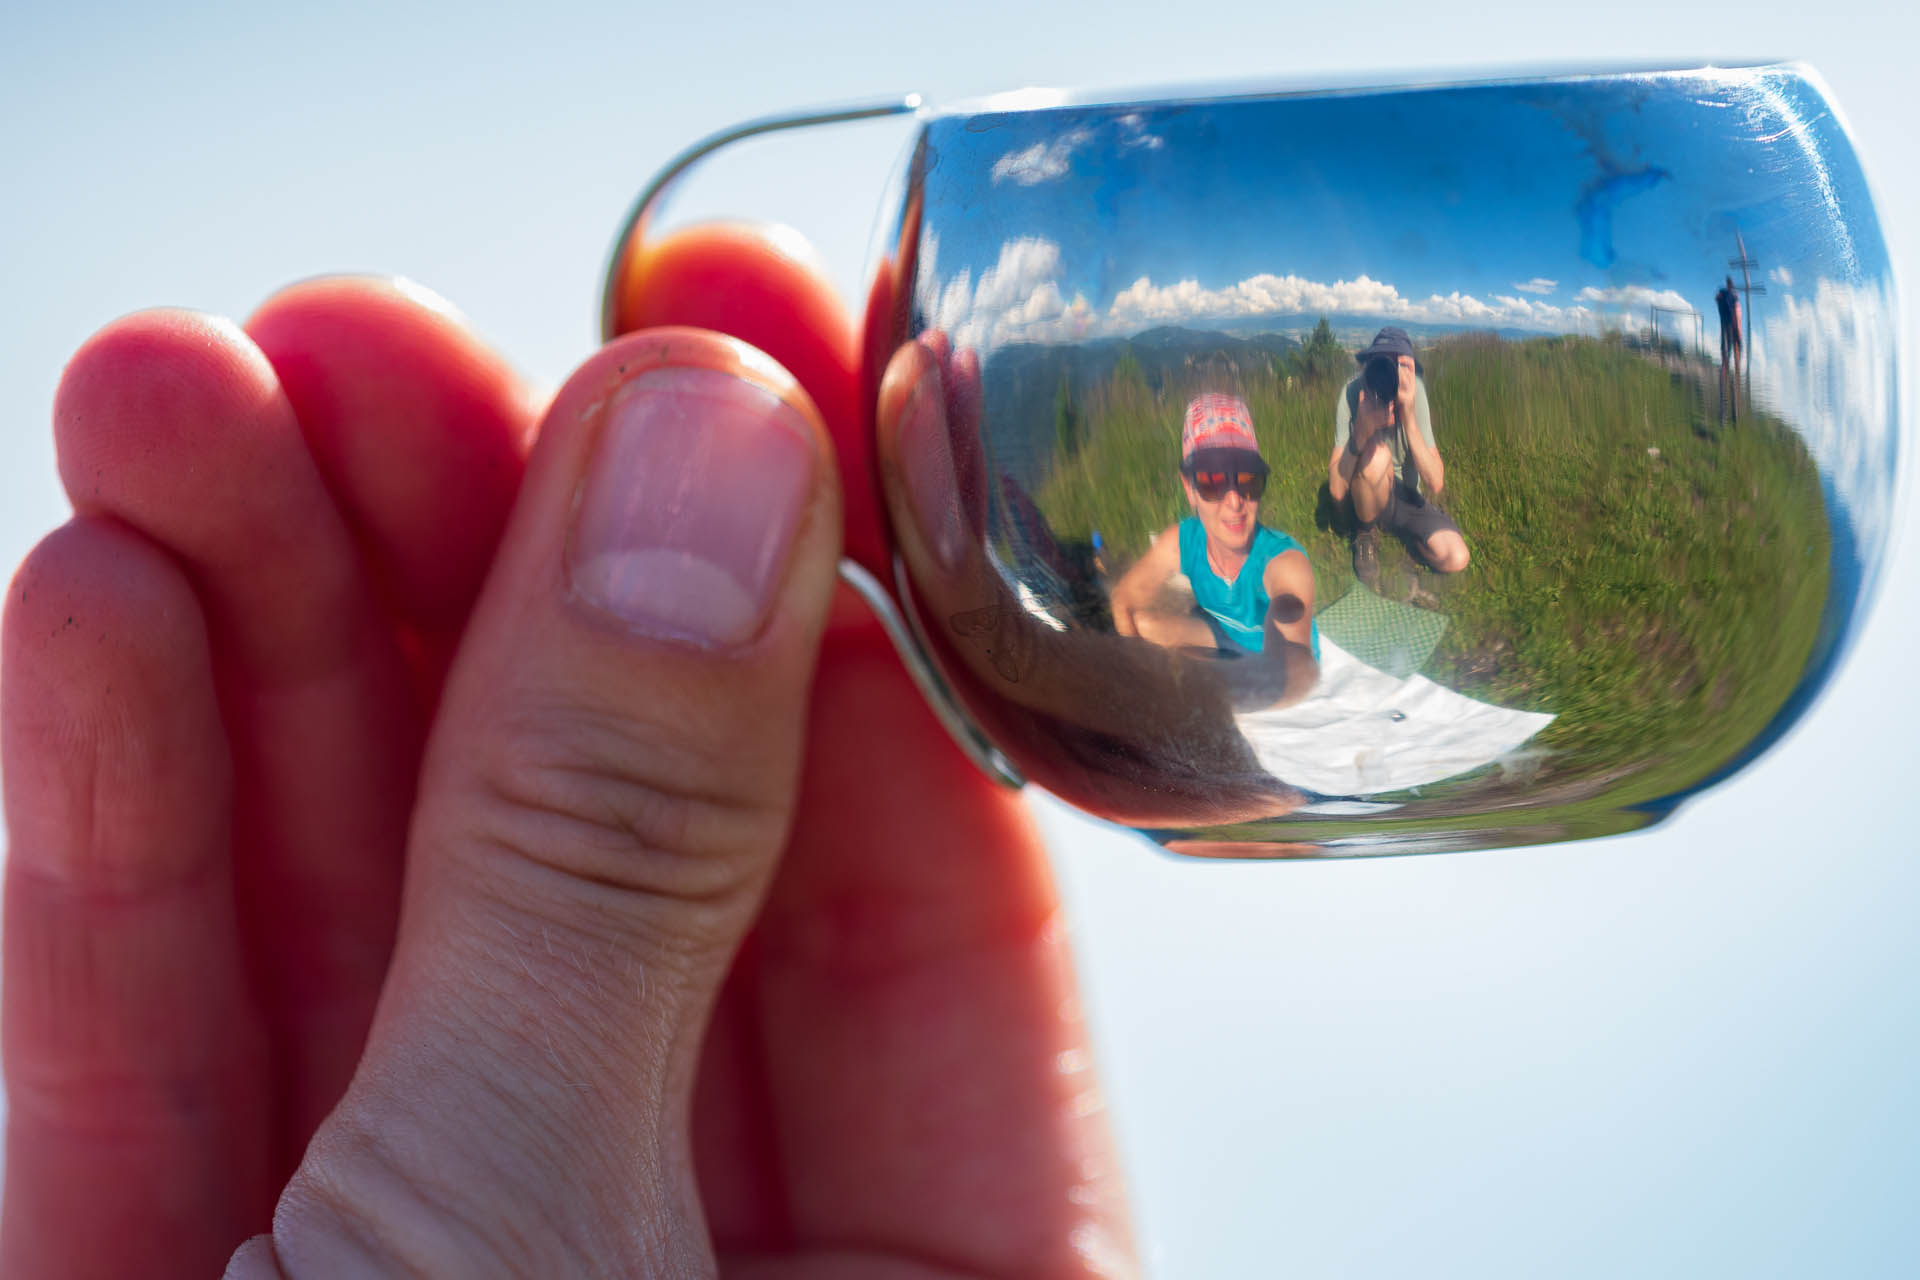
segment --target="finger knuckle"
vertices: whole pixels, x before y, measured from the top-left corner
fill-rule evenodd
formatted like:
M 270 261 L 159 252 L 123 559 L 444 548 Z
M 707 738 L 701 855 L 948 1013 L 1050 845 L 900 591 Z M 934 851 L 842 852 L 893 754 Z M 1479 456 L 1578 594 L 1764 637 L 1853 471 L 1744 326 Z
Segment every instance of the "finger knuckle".
M 765 798 L 733 762 L 678 735 L 635 725 L 628 719 L 583 707 L 559 712 L 544 710 L 509 723 L 492 745 L 469 752 L 470 766 L 456 790 L 466 840 L 532 865 L 620 890 L 689 901 L 721 901 L 748 888 L 785 835 L 787 807 Z
M 541 1235 L 559 1236 L 525 1200 L 503 1214 L 497 1205 L 475 1206 L 470 1186 L 444 1176 L 443 1169 L 457 1166 L 492 1174 L 496 1147 L 511 1149 L 516 1159 L 540 1169 L 540 1154 L 517 1140 L 529 1126 L 504 1113 L 489 1112 L 494 1143 L 482 1144 L 390 1107 L 380 1110 L 377 1126 L 353 1110 L 322 1131 L 276 1208 L 272 1227 L 283 1273 L 291 1280 L 324 1275 L 488 1276 L 537 1274 Z M 416 1153 L 425 1149 L 442 1152 L 461 1144 L 464 1161 L 423 1162 Z

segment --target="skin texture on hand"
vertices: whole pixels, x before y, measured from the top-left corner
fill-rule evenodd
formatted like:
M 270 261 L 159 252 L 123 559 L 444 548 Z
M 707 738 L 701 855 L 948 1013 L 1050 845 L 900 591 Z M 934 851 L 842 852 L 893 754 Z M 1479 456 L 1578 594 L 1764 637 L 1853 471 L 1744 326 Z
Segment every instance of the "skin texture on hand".
M 568 524 L 610 408 L 646 367 L 715 367 L 717 338 L 641 334 L 590 359 L 538 426 L 518 379 L 443 307 L 386 282 L 335 279 L 290 288 L 239 327 L 186 313 L 149 313 L 110 325 L 73 359 L 55 410 L 62 474 L 78 513 L 23 565 L 6 598 L 2 719 L 8 825 L 4 1031 L 10 1107 L 0 1275 L 213 1275 L 280 1204 L 275 1236 L 234 1260 L 234 1274 L 395 1274 L 425 1262 L 469 1274 L 1030 1275 L 1125 1273 L 1130 1265 L 1120 1181 L 1089 1068 L 1057 899 L 1024 807 L 966 763 L 923 706 L 874 625 L 841 599 L 821 648 L 840 522 L 878 524 L 866 480 L 835 485 L 824 442 L 767 620 L 743 642 L 693 648 L 578 607 Z M 804 385 L 748 355 L 745 380 L 845 442 L 864 432 L 851 334 L 817 278 L 749 231 L 699 232 L 659 247 L 638 322 L 743 331 Z

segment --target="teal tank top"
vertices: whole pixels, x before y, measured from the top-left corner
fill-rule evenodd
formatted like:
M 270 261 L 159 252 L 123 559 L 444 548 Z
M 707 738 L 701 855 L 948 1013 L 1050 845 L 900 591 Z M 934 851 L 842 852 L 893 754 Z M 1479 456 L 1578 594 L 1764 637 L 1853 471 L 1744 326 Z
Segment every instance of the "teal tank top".
M 1257 653 L 1264 650 L 1264 624 L 1269 605 L 1264 579 L 1266 568 L 1274 557 L 1289 551 L 1306 551 L 1292 536 L 1258 524 L 1248 559 L 1232 584 L 1225 583 L 1213 570 L 1207 558 L 1205 530 L 1197 516 L 1187 516 L 1178 525 L 1180 569 L 1192 585 L 1198 607 L 1215 625 L 1215 630 L 1242 649 Z M 1310 624 L 1311 652 L 1317 661 L 1321 655 L 1317 622 Z

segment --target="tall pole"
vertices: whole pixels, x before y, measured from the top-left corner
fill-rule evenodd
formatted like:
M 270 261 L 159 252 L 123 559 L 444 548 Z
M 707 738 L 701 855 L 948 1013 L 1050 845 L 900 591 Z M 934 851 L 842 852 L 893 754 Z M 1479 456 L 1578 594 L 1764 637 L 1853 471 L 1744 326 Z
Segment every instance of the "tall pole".
M 1759 266 L 1758 262 L 1747 253 L 1742 233 L 1736 229 L 1737 257 L 1729 261 L 1729 266 L 1738 267 L 1742 276 L 1741 292 L 1743 296 L 1741 324 L 1742 330 L 1745 391 L 1751 405 L 1751 365 L 1755 331 L 1751 299 L 1754 294 L 1765 294 L 1765 284 L 1755 285 L 1751 279 L 1751 271 Z

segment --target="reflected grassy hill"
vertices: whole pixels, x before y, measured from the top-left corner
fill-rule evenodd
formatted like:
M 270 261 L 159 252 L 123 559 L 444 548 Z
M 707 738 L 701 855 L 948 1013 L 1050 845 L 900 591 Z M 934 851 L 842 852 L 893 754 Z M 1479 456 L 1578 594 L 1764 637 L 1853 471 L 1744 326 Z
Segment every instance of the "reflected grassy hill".
M 1534 744 L 1547 752 L 1538 782 L 1631 776 L 1627 800 L 1650 799 L 1698 781 L 1761 732 L 1798 683 L 1815 641 L 1828 588 L 1830 535 L 1816 467 L 1798 436 L 1775 418 L 1744 416 L 1737 428 L 1713 422 L 1713 368 L 1633 348 L 1616 339 L 1556 337 L 1509 341 L 1489 336 L 1448 339 L 1421 353 L 1447 480 L 1444 504 L 1464 529 L 1475 560 L 1465 574 L 1446 579 L 1414 566 L 1392 538 L 1383 538 L 1381 594 L 1405 600 L 1417 585 L 1453 620 L 1425 674 L 1477 698 L 1559 716 Z M 1173 379 L 1156 388 L 1125 366 L 1079 404 L 1074 453 L 1057 457 L 1033 496 L 1056 534 L 1070 540 L 1100 532 L 1116 567 L 1132 561 L 1157 532 L 1187 513 L 1176 473 L 1182 406 L 1198 387 Z M 1238 371 L 1272 475 L 1260 519 L 1301 539 L 1314 565 L 1320 609 L 1353 585 L 1348 530 L 1325 498 L 1335 399 L 1352 362 L 1330 376 L 1287 375 L 1285 363 Z

